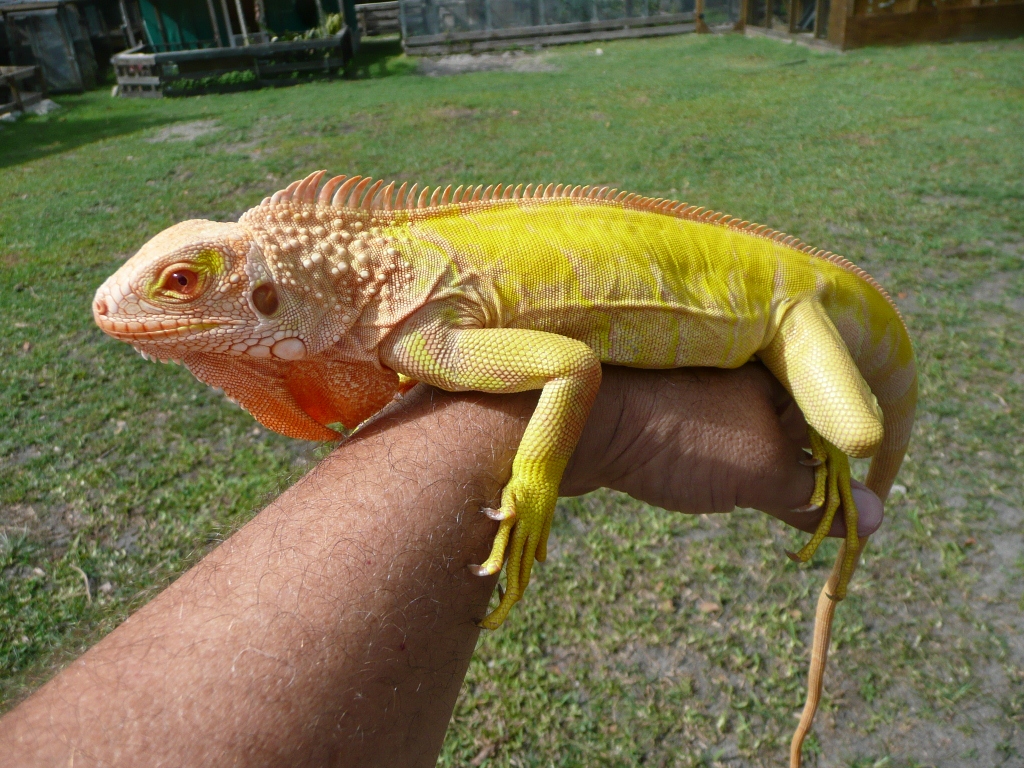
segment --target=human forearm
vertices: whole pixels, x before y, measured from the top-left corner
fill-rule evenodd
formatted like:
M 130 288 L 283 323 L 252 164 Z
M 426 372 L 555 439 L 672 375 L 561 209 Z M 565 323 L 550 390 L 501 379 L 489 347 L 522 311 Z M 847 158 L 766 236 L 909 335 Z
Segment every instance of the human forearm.
M 537 393 L 506 396 L 447 393 L 420 387 L 326 460 L 114 632 L 0 722 L 0 765 L 76 765 L 273 765 L 402 766 L 433 765 L 478 634 L 493 580 L 474 577 L 466 567 L 485 558 L 497 525 L 476 510 L 495 504 Z M 800 464 L 799 431 L 778 418 L 784 405 L 764 369 L 750 367 L 735 371 L 641 371 L 607 368 L 600 393 L 563 483 L 563 493 L 579 493 L 598 486 L 617 487 L 651 503 L 689 512 L 721 511 L 741 502 L 786 516 L 784 509 L 807 501 L 812 470 Z M 814 514 L 792 521 L 813 527 Z
M 476 510 L 494 501 L 530 410 L 532 395 L 501 399 L 421 391 L 403 408 L 400 422 L 385 420 L 335 453 L 1 723 L 0 754 L 20 765 L 68 765 L 74 752 L 74 765 L 433 765 L 479 631 L 473 622 L 481 617 L 494 582 L 473 577 L 465 566 L 485 557 L 495 525 Z

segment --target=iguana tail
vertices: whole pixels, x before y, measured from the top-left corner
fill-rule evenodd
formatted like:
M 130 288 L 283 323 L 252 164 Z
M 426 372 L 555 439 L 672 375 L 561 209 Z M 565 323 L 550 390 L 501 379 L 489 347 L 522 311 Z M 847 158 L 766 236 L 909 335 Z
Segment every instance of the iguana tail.
M 905 455 L 915 415 L 918 385 L 915 366 L 911 356 L 909 362 L 904 362 L 899 375 L 887 370 L 883 376 L 864 375 L 883 413 L 885 432 L 878 450 L 872 459 L 865 484 L 884 502 L 887 498 Z M 838 602 L 834 596 L 840 581 L 849 543 L 845 541 L 839 551 L 831 573 L 819 595 L 816 609 L 805 705 L 790 744 L 790 768 L 800 768 L 802 744 L 812 725 L 821 697 L 834 616 Z M 854 567 L 864 552 L 869 537 L 859 537 L 857 556 L 853 559 Z M 866 366 L 858 360 L 858 366 L 862 371 Z M 909 346 L 909 338 L 903 341 Z

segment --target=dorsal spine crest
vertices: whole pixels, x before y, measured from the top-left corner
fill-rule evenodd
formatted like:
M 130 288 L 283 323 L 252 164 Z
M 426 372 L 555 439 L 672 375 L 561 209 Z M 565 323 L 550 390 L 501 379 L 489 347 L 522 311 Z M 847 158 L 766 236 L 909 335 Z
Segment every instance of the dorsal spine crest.
M 832 263 L 862 279 L 880 293 L 902 319 L 898 309 L 890 296 L 869 274 L 842 257 L 804 244 L 798 238 L 762 225 L 732 217 L 720 212 L 662 198 L 652 198 L 607 187 L 556 184 L 498 185 L 457 186 L 452 193 L 452 186 L 420 189 L 416 182 L 410 189 L 405 181 L 395 191 L 395 183 L 358 176 L 334 176 L 320 186 L 327 171 L 319 170 L 295 182 L 261 202 L 260 208 L 285 203 L 304 203 L 365 212 L 408 210 L 420 215 L 455 205 L 470 209 L 482 204 L 519 200 L 550 200 L 565 198 L 580 201 L 618 205 L 631 210 L 646 211 L 726 228 L 775 242 L 783 246 Z

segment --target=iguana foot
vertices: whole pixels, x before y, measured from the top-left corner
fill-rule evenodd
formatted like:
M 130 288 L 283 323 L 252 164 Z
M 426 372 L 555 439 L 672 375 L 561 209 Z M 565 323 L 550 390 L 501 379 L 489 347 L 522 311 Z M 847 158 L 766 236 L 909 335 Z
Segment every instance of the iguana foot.
M 470 567 L 473 573 L 482 576 L 493 575 L 499 571 L 507 554 L 506 585 L 497 608 L 480 622 L 480 626 L 489 629 L 496 629 L 503 623 L 514 605 L 522 596 L 527 586 L 534 561 L 546 559 L 546 541 L 549 533 L 557 495 L 557 486 L 547 489 L 548 483 L 538 483 L 522 480 L 514 475 L 503 492 L 501 509 L 491 518 L 502 520 L 495 538 L 490 556 L 482 565 Z
M 825 513 L 809 542 L 798 553 L 786 552 L 791 559 L 798 562 L 808 562 L 831 529 L 837 510 L 842 509 L 847 531 L 847 550 L 835 591 L 830 597 L 835 600 L 845 599 L 848 583 L 854 568 L 859 547 L 857 530 L 858 512 L 852 496 L 850 467 L 847 456 L 809 427 L 809 433 L 813 457 L 821 462 L 815 469 L 815 488 L 810 502 L 804 510 L 825 504 Z

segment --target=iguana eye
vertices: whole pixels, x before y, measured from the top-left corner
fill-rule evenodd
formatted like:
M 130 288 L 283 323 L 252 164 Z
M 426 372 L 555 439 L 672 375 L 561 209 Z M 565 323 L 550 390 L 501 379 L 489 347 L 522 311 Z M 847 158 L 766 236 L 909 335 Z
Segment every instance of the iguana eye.
M 184 296 L 190 296 L 194 294 L 199 286 L 199 277 L 197 273 L 189 268 L 179 267 L 168 271 L 165 275 L 161 285 L 161 290 Z

